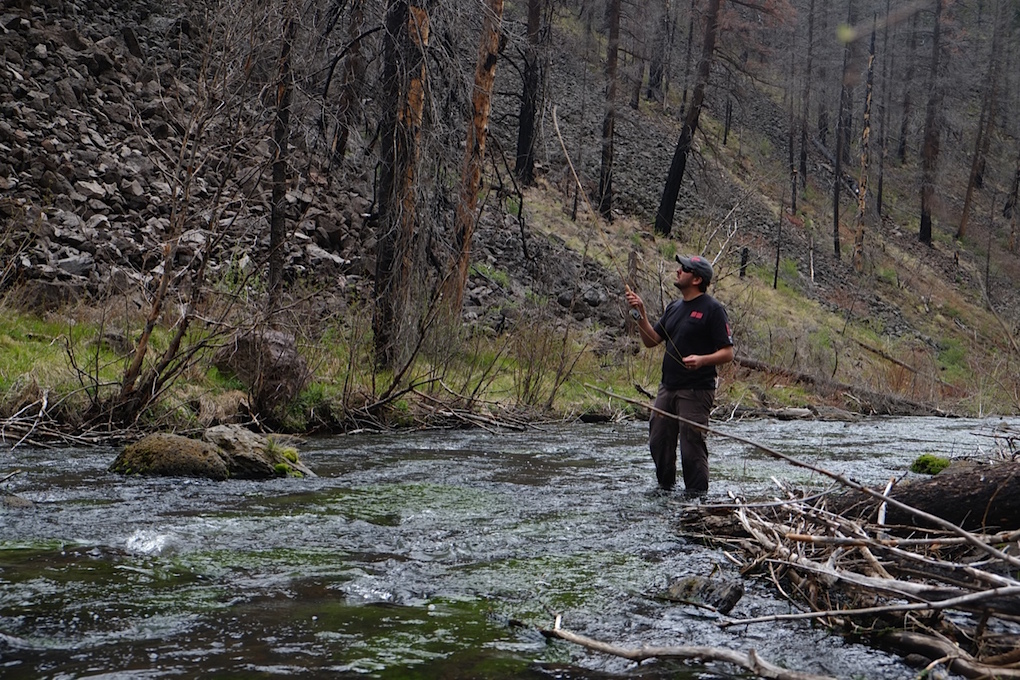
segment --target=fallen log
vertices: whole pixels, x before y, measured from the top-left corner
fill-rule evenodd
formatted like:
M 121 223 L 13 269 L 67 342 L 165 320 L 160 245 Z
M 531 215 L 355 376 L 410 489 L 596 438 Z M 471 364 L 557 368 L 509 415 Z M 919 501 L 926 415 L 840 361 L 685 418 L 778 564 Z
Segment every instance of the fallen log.
M 751 370 L 768 373 L 789 379 L 827 393 L 847 393 L 859 402 L 862 411 L 872 415 L 889 415 L 912 416 L 929 415 L 945 417 L 950 414 L 930 404 L 918 402 L 887 393 L 881 393 L 861 387 L 821 378 L 808 374 L 767 364 L 747 357 L 737 356 L 733 361 L 738 365 Z
M 916 509 L 941 518 L 970 531 L 1009 531 L 1020 529 L 1020 461 L 1002 461 L 989 464 L 972 462 L 952 465 L 930 479 L 912 481 L 895 486 L 889 496 Z M 880 503 L 872 497 L 854 491 L 832 497 L 830 506 L 836 513 L 873 518 L 877 516 Z M 892 525 L 918 525 L 917 516 L 895 506 L 889 506 L 886 511 L 886 523 Z M 922 520 L 920 525 L 931 527 L 931 523 Z
M 893 630 L 883 634 L 880 639 L 884 646 L 892 648 L 901 653 L 917 654 L 930 659 L 945 660 L 947 668 L 969 678 L 1020 678 L 1020 669 L 988 664 L 980 662 L 949 640 L 911 631 Z

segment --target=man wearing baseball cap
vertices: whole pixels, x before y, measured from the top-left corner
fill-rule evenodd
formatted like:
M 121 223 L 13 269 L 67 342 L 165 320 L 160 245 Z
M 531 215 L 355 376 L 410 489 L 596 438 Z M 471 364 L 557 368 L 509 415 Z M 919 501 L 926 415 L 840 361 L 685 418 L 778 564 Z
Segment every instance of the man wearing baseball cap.
M 625 294 L 628 305 L 639 313 L 638 328 L 643 345 L 649 348 L 664 344 L 665 349 L 662 366 L 662 378 L 649 423 L 649 446 L 656 470 L 658 484 L 661 489 L 670 490 L 675 486 L 678 439 L 685 488 L 688 495 L 702 495 L 707 492 L 709 479 L 708 453 L 703 430 L 660 413 L 676 414 L 685 420 L 707 426 L 714 402 L 717 383 L 717 366 L 732 361 L 734 355 L 732 334 L 724 307 L 706 292 L 714 274 L 712 264 L 701 256 L 677 256 L 679 264 L 674 285 L 681 292 L 681 298 L 669 304 L 654 326 L 649 322 L 643 299 L 628 288 Z

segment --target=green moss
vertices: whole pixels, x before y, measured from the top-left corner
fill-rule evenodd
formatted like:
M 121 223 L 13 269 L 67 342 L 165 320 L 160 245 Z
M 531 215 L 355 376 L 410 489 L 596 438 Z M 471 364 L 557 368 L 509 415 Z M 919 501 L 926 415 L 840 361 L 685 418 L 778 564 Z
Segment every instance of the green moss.
M 922 454 L 910 465 L 910 471 L 921 474 L 936 475 L 951 464 L 949 459 L 931 454 Z

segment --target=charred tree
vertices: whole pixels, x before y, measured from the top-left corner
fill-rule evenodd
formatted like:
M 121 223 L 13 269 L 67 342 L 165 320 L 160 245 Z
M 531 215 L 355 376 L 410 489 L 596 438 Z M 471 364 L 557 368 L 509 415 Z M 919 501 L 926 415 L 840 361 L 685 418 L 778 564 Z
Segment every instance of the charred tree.
M 941 35 L 942 13 L 944 0 L 934 0 L 935 6 L 931 61 L 928 79 L 928 97 L 926 109 L 924 142 L 922 152 L 921 205 L 919 240 L 923 243 L 930 244 L 932 240 L 932 220 L 931 216 L 934 200 L 935 184 L 940 144 L 939 110 L 942 104 L 940 75 L 941 63 Z
M 849 99 L 851 51 L 851 43 L 846 41 L 843 52 L 843 64 L 841 72 L 841 85 L 839 103 L 839 111 L 837 116 L 836 147 L 834 155 L 833 202 L 833 241 L 834 255 L 838 260 L 841 256 L 840 227 L 840 202 L 842 187 L 842 166 L 848 153 L 846 146 L 848 139 L 845 129 L 849 124 L 849 117 L 843 114 L 849 110 Z M 852 12 L 853 0 L 851 0 L 848 10 L 848 19 Z
M 696 5 L 697 0 L 691 0 L 688 19 L 688 32 L 686 44 L 684 65 L 683 70 L 683 89 L 681 101 L 681 112 L 687 111 L 687 101 L 688 97 L 692 56 L 693 52 L 694 34 L 694 25 Z
M 621 0 L 609 0 L 607 8 L 608 32 L 607 52 L 605 69 L 606 87 L 605 111 L 602 128 L 601 159 L 598 198 L 599 213 L 604 217 L 611 220 L 612 216 L 613 190 L 614 134 L 615 128 L 617 77 L 619 50 Z
M 662 104 L 664 101 L 666 89 L 665 85 L 669 67 L 672 48 L 674 28 L 675 24 L 671 0 L 659 0 L 661 16 L 658 17 L 654 44 L 649 61 L 649 73 L 645 99 Z
M 537 115 L 541 96 L 542 78 L 542 44 L 543 40 L 542 19 L 542 10 L 547 0 L 528 0 L 527 9 L 527 42 L 523 62 L 523 89 L 519 114 L 515 169 L 515 175 L 521 184 L 531 186 L 535 179 L 535 143 L 537 136 Z
M 676 205 L 687 162 L 703 104 L 712 64 L 719 26 L 720 0 L 709 0 L 706 16 L 705 30 L 701 57 L 691 103 L 686 112 L 682 129 L 675 150 L 659 206 L 655 218 L 654 229 L 656 233 L 667 236 L 671 233 Z
M 352 127 L 355 121 L 358 107 L 364 91 L 367 65 L 362 49 L 362 35 L 364 24 L 364 0 L 352 0 L 348 35 L 349 39 L 349 47 L 343 63 L 343 82 L 340 90 L 337 108 L 337 121 L 333 139 L 332 152 L 334 163 L 341 163 L 345 157 Z
M 994 126 L 994 114 L 997 102 L 1001 36 L 1004 22 L 1001 13 L 1001 1 L 996 7 L 992 41 L 977 128 L 970 172 L 959 225 L 955 237 L 958 241 L 966 236 L 974 191 L 982 186 L 982 171 L 988 152 L 991 137 Z
M 1008 244 L 1008 251 L 1012 253 L 1017 253 L 1017 225 L 1018 219 L 1017 215 L 1020 210 L 1018 203 L 1020 200 L 1020 153 L 1018 153 L 1014 171 L 1014 177 L 1011 189 L 1003 209 L 1003 214 L 1010 222 L 1010 234 Z
M 290 121 L 293 84 L 291 69 L 291 55 L 296 35 L 296 19 L 292 13 L 288 2 L 278 67 L 278 79 L 276 87 L 274 133 L 274 154 L 272 164 L 272 197 L 270 225 L 270 245 L 268 275 L 268 314 L 271 320 L 279 306 L 283 276 L 283 258 L 286 241 L 286 200 L 288 151 L 290 135 Z
M 374 220 L 377 231 L 375 292 L 376 302 L 373 318 L 373 327 L 376 364 L 382 367 L 394 367 L 401 353 L 401 341 L 409 308 L 414 241 L 417 219 L 415 186 L 425 94 L 425 50 L 429 37 L 431 0 L 390 0 L 385 18 L 383 86 L 384 90 L 384 118 L 380 134 L 379 205 Z
M 856 229 L 853 258 L 853 265 L 857 272 L 863 272 L 863 257 L 867 203 L 868 179 L 870 156 L 871 113 L 873 92 L 875 52 L 875 31 L 874 26 L 871 33 L 865 95 L 865 104 L 862 128 L 861 143 L 861 165 L 857 196 L 858 206 L 856 221 Z
M 907 145 L 909 134 L 910 117 L 912 113 L 912 85 L 915 75 L 915 68 L 917 44 L 918 15 L 916 12 L 912 18 L 907 56 L 907 64 L 903 82 L 903 101 L 901 113 L 900 133 L 897 154 L 901 165 L 906 164 L 907 154 Z
M 842 144 L 837 139 L 837 145 L 842 151 L 842 161 L 844 165 L 850 165 L 853 133 L 854 92 L 859 82 L 859 63 L 858 40 L 852 39 L 847 41 L 844 54 L 843 83 L 840 98 L 839 120 L 837 122 L 837 129 L 842 137 Z M 847 26 L 855 26 L 857 22 L 857 7 L 854 0 L 849 0 L 847 12 Z
M 806 188 L 807 176 L 808 138 L 808 120 L 810 113 L 811 85 L 813 74 L 814 38 L 815 0 L 810 0 L 808 14 L 808 31 L 806 51 L 806 61 L 801 105 L 799 171 L 801 186 Z
M 883 68 L 882 81 L 883 93 L 880 116 L 879 133 L 879 159 L 877 173 L 876 196 L 876 212 L 881 218 L 883 207 L 884 177 L 885 162 L 888 155 L 888 124 L 891 87 L 889 75 L 892 70 L 893 57 L 889 50 L 890 0 L 886 0 L 885 20 L 883 30 Z

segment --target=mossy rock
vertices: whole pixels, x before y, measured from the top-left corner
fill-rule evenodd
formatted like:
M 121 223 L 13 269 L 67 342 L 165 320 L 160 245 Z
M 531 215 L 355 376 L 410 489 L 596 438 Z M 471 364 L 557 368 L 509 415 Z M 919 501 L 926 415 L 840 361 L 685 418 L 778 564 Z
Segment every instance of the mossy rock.
M 910 465 L 910 471 L 921 474 L 934 475 L 938 474 L 943 470 L 950 466 L 951 462 L 949 459 L 931 454 L 922 454 Z
M 110 471 L 123 474 L 194 477 L 217 480 L 234 479 L 268 479 L 282 477 L 314 477 L 315 473 L 302 463 L 295 448 L 282 446 L 264 436 L 237 425 L 222 425 L 211 428 L 204 433 L 203 440 L 192 439 L 179 435 L 163 433 L 149 435 L 126 447 L 110 467 Z
M 111 472 L 140 475 L 193 477 L 223 480 L 230 478 L 230 466 L 227 454 L 220 448 L 212 444 L 178 435 L 165 433 L 150 434 L 137 442 L 126 447 L 109 468 Z

